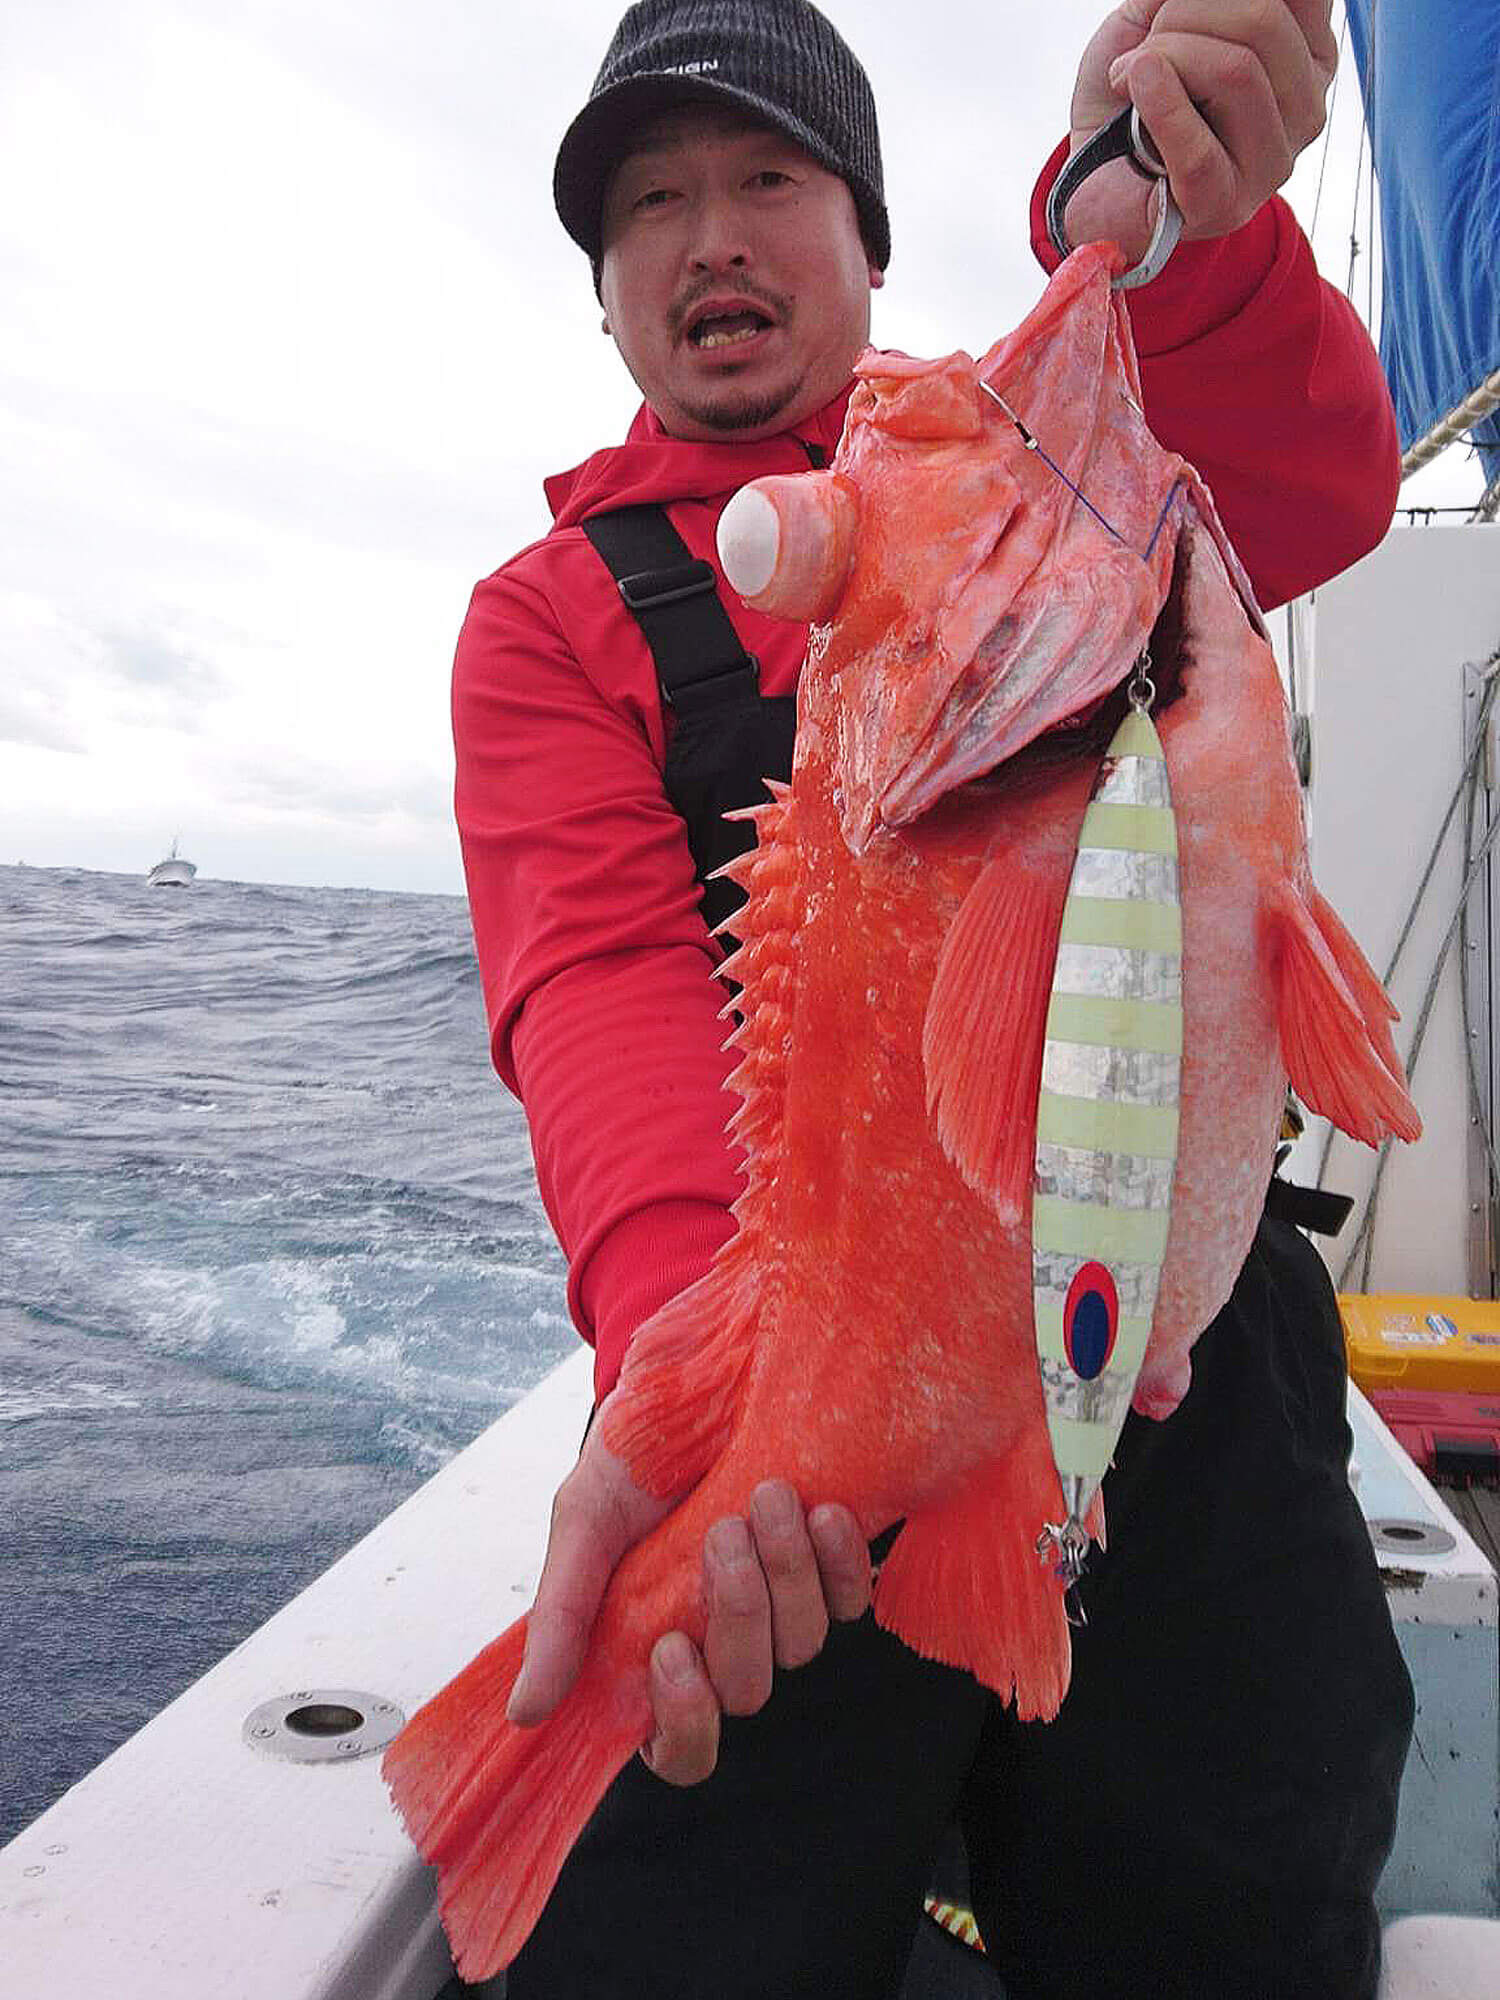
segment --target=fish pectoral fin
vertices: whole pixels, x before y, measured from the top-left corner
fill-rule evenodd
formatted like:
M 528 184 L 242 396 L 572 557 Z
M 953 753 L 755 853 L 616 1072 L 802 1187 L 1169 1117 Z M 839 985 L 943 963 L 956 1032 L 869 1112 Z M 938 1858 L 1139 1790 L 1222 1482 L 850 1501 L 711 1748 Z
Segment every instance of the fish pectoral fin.
M 1044 1043 L 1048 995 L 1066 881 L 1051 884 L 1002 854 L 986 864 L 961 905 L 942 947 L 924 1021 L 923 1048 L 928 1110 L 944 1152 L 970 1187 L 993 1202 L 1002 1219 L 1020 1221 L 1027 1212 L 1034 1170 L 1035 1117 Z
M 1019 1719 L 1052 1719 L 1069 1685 L 1070 1651 L 1063 1587 L 1035 1546 L 1040 1530 L 1060 1516 L 1062 1499 L 1041 1420 L 1002 1460 L 992 1461 L 950 1500 L 930 1510 L 910 1513 L 881 1569 L 873 1605 L 877 1622 L 923 1656 L 969 1671 L 1006 1701 L 1014 1699 Z
M 694 1487 L 723 1452 L 737 1412 L 743 1380 L 759 1328 L 762 1304 L 746 1261 L 735 1256 L 733 1238 L 706 1276 L 670 1301 L 639 1329 L 626 1355 L 619 1382 L 600 1412 L 602 1441 L 625 1460 L 632 1478 L 649 1492 L 666 1499 Z
M 1315 891 L 1311 904 L 1288 882 L 1274 892 L 1271 901 L 1278 1018 L 1282 1052 L 1292 1087 L 1307 1106 L 1362 1142 L 1375 1146 L 1390 1135 L 1409 1141 L 1421 1136 L 1421 1120 L 1409 1096 L 1388 1025 L 1395 1011 L 1372 969 L 1346 929 Z
M 1314 887 L 1306 901 L 1318 929 L 1365 1021 L 1366 1027 L 1383 1064 L 1404 1090 L 1407 1079 L 1390 1031 L 1390 1023 L 1400 1018 L 1399 1013 L 1359 945 L 1325 897 Z

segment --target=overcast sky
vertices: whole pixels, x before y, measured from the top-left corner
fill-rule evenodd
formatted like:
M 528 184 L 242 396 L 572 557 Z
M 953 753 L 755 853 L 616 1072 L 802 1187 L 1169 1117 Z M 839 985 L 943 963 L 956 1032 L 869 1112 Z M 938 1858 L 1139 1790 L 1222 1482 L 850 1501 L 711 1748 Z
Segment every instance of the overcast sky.
M 0 559 L 0 860 L 143 872 L 176 834 L 206 876 L 455 891 L 462 881 L 451 824 L 447 684 L 454 638 L 473 582 L 546 528 L 540 479 L 623 433 L 636 395 L 601 330 L 586 263 L 553 217 L 549 183 L 557 139 L 583 99 L 621 7 L 616 0 L 559 0 L 551 13 L 494 0 L 13 0 L 0 27 Z M 876 299 L 875 340 L 919 354 L 981 349 L 1026 312 L 1042 281 L 1026 242 L 1026 199 L 1035 172 L 1063 130 L 1075 62 L 1108 1 L 829 0 L 828 10 L 869 68 L 880 109 L 894 242 L 890 284 Z M 1346 282 L 1357 127 L 1352 63 L 1340 91 L 1315 243 L 1326 274 Z M 1434 504 L 1478 497 L 1478 470 L 1455 453 L 1406 494 Z M 1311 220 L 1320 156 L 1315 149 L 1290 190 L 1305 227 Z

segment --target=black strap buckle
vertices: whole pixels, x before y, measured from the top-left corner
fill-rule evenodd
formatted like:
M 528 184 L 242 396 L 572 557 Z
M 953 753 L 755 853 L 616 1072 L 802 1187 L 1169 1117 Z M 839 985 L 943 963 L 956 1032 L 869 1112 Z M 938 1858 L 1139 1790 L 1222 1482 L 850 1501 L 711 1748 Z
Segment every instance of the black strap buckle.
M 622 600 L 631 611 L 637 614 L 712 592 L 716 589 L 715 573 L 708 562 L 699 559 L 668 568 L 641 571 L 618 578 L 617 587 Z
M 745 654 L 739 659 L 709 674 L 671 686 L 661 683 L 661 692 L 668 705 L 684 716 L 704 707 L 719 706 L 728 698 L 753 704 L 759 702 L 759 661 L 755 655 Z
M 652 654 L 663 699 L 682 714 L 759 700 L 757 661 L 747 653 L 720 599 L 716 572 L 708 561 L 693 558 L 662 507 L 642 504 L 590 517 L 580 525 L 614 578 L 621 601 L 638 624 Z

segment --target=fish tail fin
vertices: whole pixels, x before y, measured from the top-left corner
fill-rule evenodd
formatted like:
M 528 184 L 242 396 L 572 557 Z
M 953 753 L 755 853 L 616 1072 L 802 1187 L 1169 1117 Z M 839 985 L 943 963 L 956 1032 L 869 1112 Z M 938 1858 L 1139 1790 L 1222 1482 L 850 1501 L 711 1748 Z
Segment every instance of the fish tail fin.
M 1271 909 L 1277 932 L 1276 969 L 1277 1002 L 1282 1052 L 1293 1088 L 1310 1108 L 1365 1144 L 1376 1145 L 1390 1135 L 1409 1141 L 1421 1136 L 1421 1120 L 1409 1096 L 1388 1025 L 1396 1012 L 1355 941 L 1316 890 L 1310 902 L 1287 882 L 1273 894 Z
M 1045 1018 L 1065 882 L 1055 887 L 1002 855 L 986 864 L 958 911 L 942 947 L 924 1021 L 923 1048 L 928 1110 L 944 1152 L 973 1190 L 991 1200 L 1002 1219 L 1019 1221 L 1028 1212 L 1034 1171 L 1035 1111 L 1045 1038 Z
M 1036 1551 L 1036 1537 L 1048 1521 L 1060 1518 L 1061 1499 L 1044 1426 L 1037 1422 L 1003 1459 L 995 1460 L 951 1498 L 931 1510 L 910 1514 L 881 1568 L 874 1604 L 876 1620 L 920 1654 L 968 1670 L 1007 1701 L 1014 1697 L 1018 1718 L 1049 1720 L 1057 1713 L 1069 1682 L 1070 1646 L 1062 1585 Z
M 530 1934 L 575 1840 L 618 1771 L 651 1732 L 644 1674 L 634 1699 L 591 1663 L 549 1721 L 523 1730 L 506 1721 L 505 1710 L 522 1659 L 526 1620 L 513 1624 L 415 1714 L 385 1753 L 381 1770 L 414 1844 L 438 1872 L 443 1920 L 460 1974 L 471 1982 L 486 1979 L 512 1960 Z

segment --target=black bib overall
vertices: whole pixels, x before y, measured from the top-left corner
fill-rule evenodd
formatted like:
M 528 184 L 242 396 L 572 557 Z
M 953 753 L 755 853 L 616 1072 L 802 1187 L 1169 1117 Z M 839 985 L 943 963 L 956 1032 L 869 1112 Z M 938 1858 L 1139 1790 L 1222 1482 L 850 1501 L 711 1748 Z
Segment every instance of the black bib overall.
M 1079 1593 L 1088 1623 L 1075 1633 L 1073 1686 L 1055 1723 L 1021 1725 L 967 1675 L 921 1660 L 866 1619 L 834 1629 L 818 1660 L 778 1680 L 760 1715 L 725 1720 L 719 1768 L 706 1784 L 674 1791 L 631 1760 L 580 1840 L 543 1918 L 509 1976 L 517 2000 L 946 2000 L 1003 1990 L 1021 2000 L 1371 2000 L 1379 1961 L 1373 1888 L 1390 1845 L 1413 1704 L 1363 1520 L 1347 1484 L 1343 1341 L 1323 1263 L 1294 1227 L 1266 1218 L 1228 1304 L 1195 1347 L 1193 1388 L 1166 1425 L 1130 1416 L 1104 1489 L 1111 1546 L 1094 1553 Z M 750 842 L 750 828 L 721 814 L 763 799 L 763 776 L 790 777 L 793 702 L 763 700 L 703 564 L 694 564 L 658 509 L 634 509 L 587 525 L 647 632 L 675 718 L 663 783 L 686 823 L 700 879 Z M 974 1906 L 991 1962 L 914 1937 L 934 1858 L 955 1815 L 964 1829 Z M 709 923 L 730 916 L 740 892 L 704 881 Z

